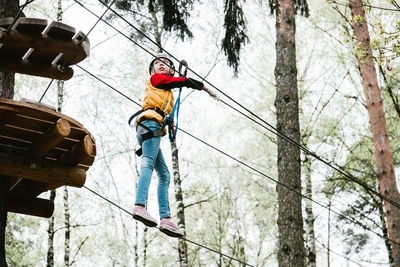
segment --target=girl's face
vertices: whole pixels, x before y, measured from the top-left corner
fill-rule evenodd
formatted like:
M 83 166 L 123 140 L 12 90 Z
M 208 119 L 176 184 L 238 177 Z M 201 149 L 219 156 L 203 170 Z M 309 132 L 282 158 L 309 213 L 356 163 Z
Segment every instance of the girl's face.
M 169 66 L 170 64 L 169 60 L 165 58 L 158 58 L 160 59 L 156 59 L 153 64 L 153 68 L 152 72 L 154 73 L 170 75 L 170 70 L 171 70 Z

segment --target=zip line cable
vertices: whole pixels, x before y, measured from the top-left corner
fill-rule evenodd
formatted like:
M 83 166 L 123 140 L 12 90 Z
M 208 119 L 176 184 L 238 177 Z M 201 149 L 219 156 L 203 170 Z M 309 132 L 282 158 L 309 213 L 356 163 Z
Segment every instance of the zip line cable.
M 27 0 L 27 2 L 23 5 L 20 6 L 20 8 L 24 7 L 26 5 L 31 3 L 35 1 L 36 0 Z
M 39 100 L 39 104 L 40 103 L 46 94 L 52 83 L 53 83 L 54 79 L 51 79 L 51 80 L 48 85 L 44 92 L 43 93 Z
M 277 180 L 253 167 L 246 163 L 223 151 L 197 137 L 183 129 L 179 128 L 182 132 L 186 134 L 196 140 L 211 148 L 242 165 L 246 167 L 264 177 L 285 188 L 299 195 L 304 198 L 309 200 L 321 207 L 329 210 L 338 216 L 361 227 L 366 230 L 374 234 L 383 239 L 386 239 L 383 235 L 365 226 L 359 221 L 355 219 L 342 214 L 339 212 L 330 208 L 326 205 L 319 202 L 310 197 L 303 194 L 297 190 L 292 188 L 289 186 Z M 99 81 L 108 86 L 113 90 L 117 92 L 121 95 L 125 97 L 140 107 L 140 104 L 128 97 L 117 89 L 111 86 L 107 83 L 102 80 L 92 73 L 81 67 L 77 65 L 79 68 L 91 76 L 95 78 Z M 400 245 L 400 243 L 390 239 L 387 239 L 395 244 Z
M 316 239 L 316 242 L 320 244 L 322 246 L 320 247 L 326 250 L 326 251 L 331 252 L 336 255 L 346 260 L 347 261 L 357 264 L 359 266 L 363 267 L 366 265 L 361 265 L 360 263 L 355 260 L 352 259 L 347 256 L 341 254 L 334 251 L 328 247 L 326 246 L 321 242 Z
M 327 160 L 323 158 L 315 153 L 311 151 L 305 146 L 298 143 L 280 131 L 275 127 L 260 117 L 240 103 L 228 95 L 190 68 L 187 68 L 193 73 L 230 100 L 243 109 L 248 112 L 251 116 L 244 113 L 239 110 L 226 102 L 222 100 L 219 101 L 262 127 L 267 130 L 303 151 L 304 152 L 315 158 L 323 163 L 327 166 L 338 172 L 347 178 L 356 183 L 365 189 L 369 192 L 375 195 L 391 204 L 400 210 L 400 204 L 394 201 L 380 193 L 370 187 L 364 182 L 359 179 L 335 166 Z M 176 60 L 178 60 L 174 56 L 154 42 L 148 36 L 138 29 L 128 21 L 111 8 L 109 9 L 113 12 L 136 30 L 161 49 Z M 102 21 L 148 53 L 154 57 L 156 57 L 154 54 L 146 49 L 131 38 L 117 29 L 105 20 L 101 18 Z M 77 0 L 73 0 L 76 2 L 93 15 L 99 18 L 96 14 L 87 8 L 81 3 L 80 4 Z M 264 125 L 257 121 L 250 116 L 254 117 L 261 121 Z M 103 5 L 105 4 L 100 1 Z M 267 128 L 270 127 L 271 129 Z
M 254 266 L 245 262 L 223 253 L 217 251 L 204 245 L 198 243 L 194 241 L 188 239 L 184 237 L 183 237 L 179 239 L 181 239 L 189 242 L 213 252 L 230 259 L 238 262 L 244 265 L 249 266 Z M 108 202 L 112 205 L 118 208 L 131 216 L 132 216 L 132 213 L 131 213 L 127 210 L 116 203 L 112 201 L 100 194 L 84 185 L 83 186 L 84 188 L 96 195 L 104 200 Z M 158 229 L 160 228 L 158 227 L 153 227 Z
M 74 1 L 87 11 L 96 17 L 110 27 L 126 38 L 132 42 L 146 52 L 156 58 L 156 55 L 141 45 L 125 34 L 123 33 L 115 27 L 105 20 L 99 17 L 99 16 L 89 9 L 84 5 L 77 0 L 74 0 Z M 112 10 L 111 8 L 110 10 Z
M 135 104 L 139 106 L 142 106 L 139 103 L 131 98 L 114 87 L 112 86 L 108 83 L 99 78 L 95 75 L 91 73 L 77 64 L 76 66 L 82 70 L 87 73 L 94 78 L 110 88 L 114 91 L 126 98 Z
M 117 0 L 113 0 L 109 6 L 107 6 L 107 8 L 99 18 L 98 16 L 98 19 L 88 32 L 84 37 L 83 39 L 82 37 L 82 41 L 81 39 L 79 43 L 80 44 L 87 39 L 87 37 L 96 26 L 100 20 L 103 20 L 103 17 L 108 11 L 114 3 Z
M 12 27 L 13 27 L 20 16 L 25 7 L 29 4 L 35 0 L 31 0 L 33 1 L 26 0 L 25 4 L 21 6 L 20 7 L 16 15 L 13 20 L 13 21 L 9 26 L 6 32 L 8 33 L 10 32 Z
M 114 3 L 117 0 L 113 0 L 113 2 L 108 6 L 107 7 L 106 11 L 104 11 L 102 15 L 101 15 L 88 32 L 82 39 L 78 44 L 79 45 L 83 43 L 87 38 L 88 36 L 96 26 L 98 23 L 108 11 Z M 54 79 L 52 79 L 45 90 L 40 99 L 39 102 L 40 103 L 46 94 Z M 25 6 L 30 3 L 36 0 L 30 0 L 32 1 L 27 0 L 25 4 L 19 12 L 16 17 L 17 18 L 22 11 Z M 9 30 L 11 29 L 12 25 L 10 25 Z M 16 20 L 15 18 L 14 22 L 14 24 Z

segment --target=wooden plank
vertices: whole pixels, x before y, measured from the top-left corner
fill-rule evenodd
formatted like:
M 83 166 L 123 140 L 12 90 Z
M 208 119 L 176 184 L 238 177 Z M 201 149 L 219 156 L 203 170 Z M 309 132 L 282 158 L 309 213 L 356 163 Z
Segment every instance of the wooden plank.
M 13 17 L 7 17 L 9 18 L 4 18 L 0 19 L 0 27 L 7 30 L 9 26 L 13 23 L 14 19 Z
M 61 22 L 53 21 L 52 21 L 46 29 L 43 34 L 45 34 L 53 38 L 67 40 L 71 40 L 73 36 L 74 36 L 76 31 L 75 28 Z
M 80 31 L 76 33 L 72 38 L 76 43 L 82 42 L 82 40 L 84 40 L 83 42 L 88 42 L 86 43 L 90 44 L 89 41 L 89 40 L 83 32 Z
M 61 142 L 65 137 L 69 135 L 70 131 L 70 125 L 66 119 L 60 118 L 57 123 L 48 129 L 44 134 L 39 137 L 29 146 L 27 154 L 31 157 L 36 159 L 44 156 L 48 152 L 55 146 Z
M 84 169 L 73 167 L 66 167 L 56 163 L 45 160 L 28 160 L 24 158 L 17 157 L 1 154 L 0 157 L 0 173 L 4 175 L 15 177 L 20 177 L 50 184 L 60 184 L 77 187 L 81 187 L 84 185 L 86 178 L 86 173 Z
M 46 119 L 51 119 L 52 121 L 46 120 L 43 120 L 29 116 L 21 114 L 17 114 L 13 120 L 9 124 L 13 126 L 27 129 L 35 131 L 43 132 L 43 131 L 56 123 L 53 120 L 59 117 L 51 116 Z M 69 121 L 70 125 L 71 130 L 70 134 L 66 140 L 69 142 L 79 142 L 84 136 L 89 133 L 82 128 L 71 126 L 76 123 Z
M 13 137 L 0 134 L 0 142 L 4 144 L 10 144 L 15 146 L 17 147 L 26 148 L 33 142 L 31 142 L 24 140 L 23 140 Z
M 8 124 L 5 124 L 2 128 L 0 132 L 2 135 L 10 137 L 20 139 L 18 140 L 23 140 L 27 142 L 31 142 L 39 137 L 43 134 L 42 132 L 34 131 L 22 128 L 14 127 Z
M 9 198 L 7 201 L 7 211 L 11 212 L 16 213 L 47 218 L 51 217 L 54 211 L 54 205 L 53 201 L 47 199 L 35 198 Z
M 51 121 L 55 123 L 60 117 L 67 119 L 69 121 L 72 131 L 74 127 L 84 129 L 83 125 L 77 121 L 70 117 L 64 114 L 61 114 L 51 109 L 41 106 L 35 104 L 17 101 L 12 100 L 8 99 L 0 99 L 0 104 L 9 105 L 9 106 L 18 108 L 20 110 L 19 114 L 26 116 L 29 116 L 33 118 L 47 121 Z
M 73 68 L 66 67 L 61 70 L 58 69 L 57 66 L 53 65 L 36 62 L 24 61 L 16 61 L 13 58 L 0 55 L 0 69 L 4 71 L 10 72 L 14 72 L 31 75 L 45 77 L 53 79 L 62 80 L 69 80 L 73 75 Z
M 78 63 L 90 55 L 90 43 L 86 40 L 80 44 L 78 40 L 73 40 L 71 39 L 67 40 L 50 38 L 48 35 L 38 35 L 24 34 L 13 31 L 9 33 L 2 32 L 0 31 L 0 43 L 5 44 L 1 47 L 0 52 L 6 56 L 10 54 L 14 55 L 18 58 L 23 56 L 27 52 L 29 48 L 33 48 L 44 53 L 48 53 L 54 60 L 61 52 L 63 54 L 59 63 L 67 66 Z
M 20 148 L 27 149 L 32 145 L 33 141 L 39 138 L 43 138 L 42 135 L 29 135 L 17 132 L 17 134 L 12 134 L 12 132 L 8 132 L 0 131 L 0 144 L 10 144 Z M 55 146 L 50 149 L 46 155 L 54 157 L 58 159 L 65 153 L 72 149 L 75 144 L 79 143 L 79 140 L 65 138 Z
M 90 43 L 88 39 L 89 38 L 85 38 L 85 34 L 83 32 L 79 31 L 73 38 L 73 42 L 81 48 L 82 48 L 84 53 L 83 54 L 75 53 L 63 53 L 59 59 L 58 62 L 63 65 L 67 65 L 65 66 L 76 64 L 83 60 L 83 56 L 88 57 L 90 54 Z
M 62 155 L 69 152 L 78 143 L 86 137 L 87 143 L 89 139 L 92 146 L 91 151 L 85 152 L 88 155 L 79 160 L 78 166 L 86 170 L 93 164 L 96 154 L 96 147 L 94 138 L 80 123 L 65 115 L 56 112 L 52 109 L 33 103 L 20 102 L 6 99 L 0 99 L 0 105 L 9 108 L 18 109 L 18 112 L 13 120 L 6 124 L 0 131 L 0 143 L 5 148 L 0 151 L 9 151 L 8 146 L 11 145 L 21 150 L 18 154 L 22 156 L 20 152 L 24 153 L 33 142 L 37 138 L 43 135 L 49 128 L 54 126 L 59 118 L 66 119 L 70 125 L 70 134 L 43 156 L 50 161 L 58 161 Z
M 13 144 L 17 144 L 18 147 L 25 147 L 31 145 L 32 142 L 38 138 L 41 138 L 44 134 L 32 131 L 20 131 L 21 129 L 7 126 L 0 130 L 0 143 L 7 143 L 7 141 L 1 141 L 4 140 L 8 140 Z M 53 147 L 51 151 L 56 154 L 60 155 L 69 150 L 77 143 L 80 141 L 76 139 L 67 138 L 62 139 L 57 145 Z
M 47 26 L 48 22 L 44 19 L 32 18 L 20 17 L 12 28 L 12 30 L 16 30 L 19 32 L 26 32 L 30 34 L 41 34 Z
M 89 56 L 90 54 L 90 42 L 89 40 L 83 32 L 80 31 L 76 33 L 73 38 L 72 38 L 75 44 L 79 44 L 83 49 L 84 50 L 86 55 Z
M 1 105 L 0 103 L 0 128 L 5 124 L 16 117 L 16 114 L 20 111 L 16 108 L 5 105 Z
M 55 122 L 53 121 L 44 120 L 24 115 L 25 114 L 17 114 L 13 120 L 8 124 L 18 127 L 30 129 L 32 130 L 39 131 L 43 132 L 43 129 L 46 129 L 55 124 Z
M 27 49 L 32 48 L 45 50 L 51 52 L 62 52 L 76 54 L 86 54 L 88 57 L 88 51 L 86 51 L 84 46 L 79 45 L 79 41 L 71 39 L 66 40 L 64 39 L 58 39 L 52 38 L 47 35 L 37 35 L 12 31 L 8 33 L 0 29 L 0 42 L 8 44 L 12 47 L 18 47 L 23 49 Z M 88 44 L 88 41 L 82 42 Z

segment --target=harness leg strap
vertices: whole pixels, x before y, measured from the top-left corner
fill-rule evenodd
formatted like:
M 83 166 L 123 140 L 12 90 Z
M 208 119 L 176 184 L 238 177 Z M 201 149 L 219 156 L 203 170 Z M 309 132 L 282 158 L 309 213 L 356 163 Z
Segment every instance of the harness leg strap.
M 147 140 L 155 137 L 159 137 L 164 135 L 164 133 L 162 129 L 159 129 L 155 130 L 150 130 L 147 132 L 141 135 L 142 137 L 143 142 Z M 141 156 L 142 154 L 142 147 L 135 152 L 138 156 Z

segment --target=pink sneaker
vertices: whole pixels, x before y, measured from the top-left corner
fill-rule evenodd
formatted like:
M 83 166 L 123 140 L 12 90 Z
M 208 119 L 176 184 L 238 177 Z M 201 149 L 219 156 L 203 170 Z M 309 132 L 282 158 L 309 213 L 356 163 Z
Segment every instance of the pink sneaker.
M 164 233 L 172 237 L 179 237 L 177 238 L 183 237 L 184 233 L 182 229 L 178 228 L 170 219 L 166 218 L 165 218 L 160 221 L 160 225 L 159 229 Z
M 157 220 L 152 217 L 143 206 L 137 205 L 136 204 L 133 210 L 133 218 L 140 221 L 146 225 L 146 226 L 153 227 L 157 226 Z

